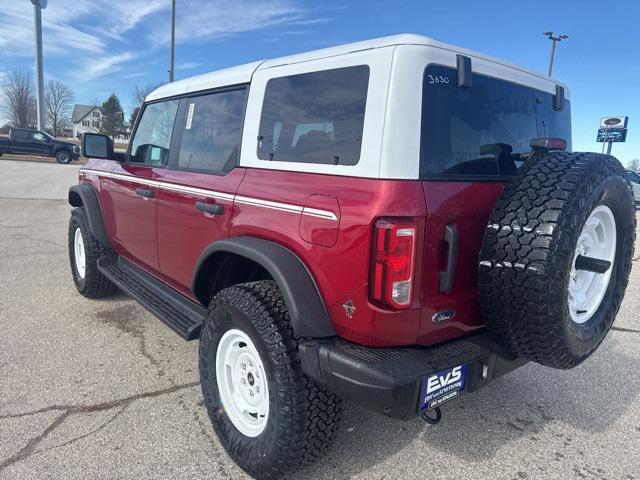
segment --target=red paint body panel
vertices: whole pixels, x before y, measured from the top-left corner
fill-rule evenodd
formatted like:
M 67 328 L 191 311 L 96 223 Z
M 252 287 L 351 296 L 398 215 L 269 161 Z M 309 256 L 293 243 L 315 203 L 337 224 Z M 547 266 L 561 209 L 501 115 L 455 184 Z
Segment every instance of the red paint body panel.
M 227 237 L 231 217 L 233 210 L 233 201 L 219 198 L 213 198 L 194 192 L 180 192 L 162 188 L 158 195 L 158 239 L 159 261 L 162 279 L 177 289 L 182 293 L 195 299 L 191 291 L 191 282 L 196 263 L 205 248 L 214 242 Z M 179 185 L 223 193 L 233 196 L 244 176 L 246 169 L 236 168 L 224 176 L 175 170 L 169 170 L 163 179 L 163 183 Z M 198 201 L 221 205 L 224 209 L 223 215 L 214 215 L 197 210 L 194 205 Z
M 423 304 L 421 325 L 417 343 L 427 345 L 442 342 L 480 328 L 481 324 L 478 303 L 477 277 L 478 257 L 488 219 L 503 188 L 502 183 L 458 182 L 444 182 L 432 181 L 423 183 L 427 209 L 427 218 L 424 251 L 422 292 Z M 444 240 L 444 230 L 446 225 L 455 225 L 458 230 L 458 256 L 453 287 L 450 293 L 440 293 L 439 288 L 439 272 L 445 270 L 447 252 L 447 245 Z M 435 313 L 444 310 L 455 311 L 455 318 L 440 325 L 433 323 L 432 318 Z
M 469 333 L 482 327 L 477 304 L 476 272 L 479 251 L 488 218 L 503 187 L 500 183 L 383 180 L 257 169 L 236 168 L 224 176 L 117 164 L 110 161 L 90 161 L 85 168 L 159 181 L 165 186 L 201 189 L 210 193 L 143 186 L 155 189 L 156 197 L 148 201 L 135 194 L 135 189 L 142 186 L 131 180 L 82 175 L 81 182 L 91 182 L 98 190 L 107 233 L 116 251 L 149 271 L 184 295 L 196 299 L 190 289 L 195 266 L 203 250 L 215 241 L 234 236 L 251 235 L 281 244 L 298 255 L 313 276 L 338 334 L 345 339 L 368 346 L 432 345 Z M 369 300 L 369 277 L 373 224 L 380 217 L 413 217 L 417 223 L 416 252 L 412 302 L 408 309 L 394 311 L 373 305 Z M 447 252 L 443 227 L 451 224 L 458 228 L 459 248 L 454 287 L 450 293 L 439 293 L 439 272 L 444 270 Z M 222 215 L 207 214 L 195 209 L 195 201 L 220 204 L 225 208 Z M 454 319 L 439 325 L 432 321 L 433 314 L 443 310 L 455 311 Z M 343 306 L 350 299 L 356 308 L 350 319 Z M 315 215 L 309 209 L 323 210 L 325 215 Z
M 409 310 L 396 311 L 384 310 L 373 306 L 368 299 L 368 283 L 372 227 L 374 220 L 382 216 L 395 217 L 416 216 L 423 226 L 426 212 L 421 182 L 371 179 L 255 169 L 248 169 L 237 195 L 296 205 L 306 205 L 312 208 L 328 209 L 328 204 L 321 201 L 319 196 L 334 197 L 339 205 L 339 233 L 335 244 L 332 248 L 310 243 L 300 235 L 301 213 L 275 210 L 235 202 L 230 236 L 251 235 L 270 240 L 289 248 L 301 258 L 314 277 L 338 334 L 346 339 L 367 345 L 376 346 L 414 344 L 417 340 L 420 324 L 420 301 L 417 297 Z M 348 318 L 342 305 L 350 299 L 356 308 L 353 318 Z M 420 281 L 419 274 L 416 283 L 419 289 Z
M 112 228 L 110 235 L 112 246 L 116 252 L 126 258 L 155 273 L 159 272 L 157 233 L 157 197 L 159 191 L 157 187 L 142 183 L 138 180 L 161 181 L 166 172 L 165 168 L 142 166 L 131 164 L 117 164 L 111 173 L 115 174 L 131 176 L 131 180 L 113 177 L 109 181 L 109 187 L 104 196 L 110 206 L 106 213 L 110 217 L 108 222 Z M 146 189 L 153 192 L 154 198 L 142 197 L 136 193 L 136 189 Z

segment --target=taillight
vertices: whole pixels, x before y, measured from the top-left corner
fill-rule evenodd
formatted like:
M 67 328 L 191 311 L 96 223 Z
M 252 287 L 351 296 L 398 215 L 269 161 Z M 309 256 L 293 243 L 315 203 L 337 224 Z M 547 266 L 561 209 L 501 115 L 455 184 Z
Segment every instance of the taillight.
M 380 219 L 374 224 L 371 272 L 370 273 L 370 296 L 372 301 L 395 309 L 407 308 L 411 302 L 417 225 L 415 219 Z

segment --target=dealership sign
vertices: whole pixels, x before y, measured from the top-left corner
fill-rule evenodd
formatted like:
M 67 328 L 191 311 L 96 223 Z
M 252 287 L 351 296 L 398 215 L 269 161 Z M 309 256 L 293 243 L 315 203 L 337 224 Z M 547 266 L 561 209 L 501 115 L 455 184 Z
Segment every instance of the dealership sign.
M 626 142 L 626 137 L 627 129 L 617 128 L 600 128 L 598 131 L 597 142 Z
M 618 142 L 625 142 L 626 138 L 628 121 L 628 116 L 617 116 L 613 117 L 601 117 L 600 128 L 598 129 L 597 142 L 607 142 L 611 143 Z

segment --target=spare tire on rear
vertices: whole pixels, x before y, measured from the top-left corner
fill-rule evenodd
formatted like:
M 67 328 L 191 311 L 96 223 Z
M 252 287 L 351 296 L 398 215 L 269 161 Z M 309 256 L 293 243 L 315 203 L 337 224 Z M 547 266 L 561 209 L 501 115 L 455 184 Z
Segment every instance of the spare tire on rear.
M 572 368 L 586 359 L 601 343 L 612 324 L 621 302 L 628 282 L 635 239 L 635 213 L 632 193 L 621 164 L 611 156 L 589 153 L 554 152 L 532 156 L 507 184 L 496 205 L 486 229 L 479 260 L 479 298 L 483 320 L 498 342 L 514 354 L 547 366 L 564 369 Z

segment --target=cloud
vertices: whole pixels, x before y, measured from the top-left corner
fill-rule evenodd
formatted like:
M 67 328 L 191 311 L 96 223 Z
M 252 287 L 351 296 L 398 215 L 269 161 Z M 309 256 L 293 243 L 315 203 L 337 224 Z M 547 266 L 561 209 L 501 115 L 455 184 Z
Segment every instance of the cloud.
M 82 78 L 85 81 L 98 77 L 108 72 L 110 73 L 118 71 L 121 69 L 123 64 L 136 58 L 135 54 L 131 52 L 125 52 L 120 54 L 103 56 L 83 63 L 81 71 L 77 72 L 77 76 Z
M 202 62 L 188 61 L 190 62 L 185 62 L 177 63 L 175 67 L 176 67 L 177 70 L 189 70 L 193 69 L 198 68 L 204 65 Z
M 257 31 L 307 20 L 309 12 L 297 2 L 286 0 L 236 0 L 232 2 L 218 0 L 214 0 L 204 3 L 197 0 L 186 0 L 180 3 L 177 13 L 177 28 L 176 37 L 178 42 L 187 43 L 196 41 L 226 38 L 245 32 Z

